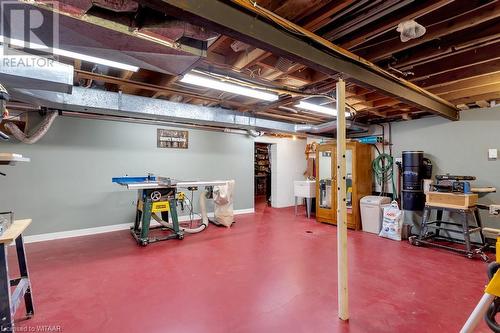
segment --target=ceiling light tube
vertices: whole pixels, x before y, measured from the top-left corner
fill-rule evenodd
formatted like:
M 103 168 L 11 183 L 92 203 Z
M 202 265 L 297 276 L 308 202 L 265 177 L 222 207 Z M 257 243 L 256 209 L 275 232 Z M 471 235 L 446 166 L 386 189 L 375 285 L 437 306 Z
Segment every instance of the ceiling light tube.
M 29 42 L 29 43 L 21 40 L 9 38 L 0 35 L 0 43 L 5 44 L 9 44 L 13 46 L 32 49 L 50 53 L 57 55 L 89 62 L 129 71 L 136 72 L 139 70 L 139 67 L 118 62 L 97 57 L 87 55 L 75 52 L 64 50 L 56 48 L 51 48 L 47 46 L 39 44 Z
M 328 115 L 335 117 L 337 116 L 337 111 L 335 108 L 327 107 L 316 104 L 304 101 L 300 101 L 299 104 L 293 105 L 296 107 L 311 111 Z M 344 112 L 346 117 L 350 117 L 352 115 L 348 112 Z
M 263 100 L 268 101 L 275 101 L 279 99 L 279 96 L 262 90 L 250 88 L 235 84 L 221 81 L 221 80 L 214 79 L 199 75 L 189 73 L 184 75 L 180 82 L 182 82 L 208 88 L 227 92 L 245 96 Z

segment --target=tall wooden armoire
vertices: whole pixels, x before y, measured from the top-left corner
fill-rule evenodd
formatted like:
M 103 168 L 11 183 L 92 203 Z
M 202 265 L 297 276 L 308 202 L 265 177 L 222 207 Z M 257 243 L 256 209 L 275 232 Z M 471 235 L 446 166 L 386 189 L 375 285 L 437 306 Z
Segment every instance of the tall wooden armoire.
M 360 199 L 365 196 L 372 194 L 372 170 L 371 166 L 372 156 L 372 152 L 371 145 L 351 141 L 346 143 L 346 176 L 347 199 L 347 224 L 348 228 L 359 230 L 361 228 L 360 205 Z M 333 141 L 318 145 L 316 156 L 316 217 L 317 221 L 327 223 L 336 224 L 337 193 L 336 178 L 337 171 L 336 158 L 336 143 Z

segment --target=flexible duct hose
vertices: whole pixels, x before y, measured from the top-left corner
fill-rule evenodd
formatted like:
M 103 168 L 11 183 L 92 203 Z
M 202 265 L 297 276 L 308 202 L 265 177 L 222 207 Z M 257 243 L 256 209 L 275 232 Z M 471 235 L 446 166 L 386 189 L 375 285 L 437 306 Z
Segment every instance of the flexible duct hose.
M 40 140 L 43 136 L 47 133 L 55 119 L 58 115 L 58 111 L 52 111 L 47 114 L 42 121 L 42 122 L 38 129 L 31 135 L 27 135 L 22 131 L 19 128 L 16 124 L 12 123 L 6 123 L 5 126 L 12 134 L 16 139 L 24 143 L 29 144 L 33 144 Z
M 208 217 L 206 209 L 206 199 L 207 191 L 203 191 L 200 195 L 199 203 L 200 209 L 200 213 L 202 218 L 201 222 L 203 223 L 199 227 L 195 228 L 190 228 L 180 227 L 180 230 L 186 233 L 192 234 L 201 232 L 207 228 L 209 223 Z M 166 227 L 173 230 L 173 224 L 162 220 L 160 217 L 153 213 L 152 216 L 157 222 Z
M 385 184 L 389 181 L 391 181 L 392 185 L 393 199 L 397 199 L 398 195 L 396 191 L 396 188 L 394 180 L 393 157 L 386 153 L 382 153 L 372 161 L 372 169 L 375 175 L 376 180 L 379 185 L 383 188 Z
M 500 310 L 500 299 L 496 296 L 494 300 L 490 305 L 484 317 L 485 320 L 488 326 L 492 331 L 496 333 L 500 333 L 500 325 L 496 321 L 496 315 Z M 488 266 L 487 270 L 489 279 L 491 280 L 497 271 L 500 267 L 500 264 L 496 262 L 491 262 Z

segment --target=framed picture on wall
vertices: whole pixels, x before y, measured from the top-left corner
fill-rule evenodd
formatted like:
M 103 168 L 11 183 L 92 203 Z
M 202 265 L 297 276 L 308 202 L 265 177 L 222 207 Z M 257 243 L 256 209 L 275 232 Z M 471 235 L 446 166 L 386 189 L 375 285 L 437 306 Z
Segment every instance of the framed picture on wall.
M 188 131 L 173 130 L 161 129 L 157 129 L 157 148 L 170 148 L 187 149 L 188 147 L 189 138 Z

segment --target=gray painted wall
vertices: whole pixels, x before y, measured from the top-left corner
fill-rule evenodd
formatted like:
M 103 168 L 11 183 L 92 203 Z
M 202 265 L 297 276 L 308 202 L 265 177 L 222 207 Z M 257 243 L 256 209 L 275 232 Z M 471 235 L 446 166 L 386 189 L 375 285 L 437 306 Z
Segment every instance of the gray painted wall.
M 59 117 L 45 137 L 34 145 L 15 143 L 0 143 L 0 152 L 13 152 L 20 153 L 32 159 L 31 163 L 20 163 L 15 166 L 0 166 L 0 170 L 7 173 L 7 177 L 0 177 L 0 211 L 13 210 L 16 218 L 32 218 L 34 222 L 26 234 L 38 234 L 87 228 L 131 222 L 134 218 L 134 208 L 135 192 L 126 190 L 111 182 L 112 177 L 128 175 L 144 175 L 148 173 L 186 180 L 236 179 L 235 209 L 253 209 L 253 139 L 242 135 L 189 129 L 189 149 L 156 149 L 156 131 L 159 126 Z
M 498 188 L 498 193 L 489 194 L 484 197 L 480 198 L 480 202 L 485 204 L 496 203 L 500 204 L 500 160 L 488 160 L 488 148 L 495 148 L 500 149 L 500 108 L 469 110 L 461 112 L 461 121 L 454 122 L 435 117 L 396 123 L 392 123 L 393 156 L 401 156 L 401 150 L 423 150 L 426 156 L 433 161 L 433 175 L 445 173 L 476 176 L 477 180 L 474 184 L 480 186 L 494 186 Z M 482 222 L 487 226 L 500 228 L 500 218 L 491 217 L 486 213 L 482 213 Z

